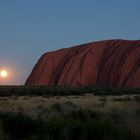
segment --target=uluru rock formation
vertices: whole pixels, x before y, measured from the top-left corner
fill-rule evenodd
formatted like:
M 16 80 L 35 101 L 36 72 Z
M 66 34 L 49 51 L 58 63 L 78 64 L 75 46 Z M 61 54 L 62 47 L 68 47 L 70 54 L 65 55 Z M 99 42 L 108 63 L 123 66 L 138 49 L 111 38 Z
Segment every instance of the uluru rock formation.
M 140 40 L 131 41 L 125 40 L 108 40 L 102 41 L 94 42 L 73 47 L 69 48 L 65 48 L 60 50 L 55 51 L 46 53 L 41 57 L 33 69 L 25 84 L 30 86 L 33 85 L 42 85 L 65 86 L 100 86 L 104 87 L 105 86 L 110 87 L 108 86 L 119 87 L 140 87 Z

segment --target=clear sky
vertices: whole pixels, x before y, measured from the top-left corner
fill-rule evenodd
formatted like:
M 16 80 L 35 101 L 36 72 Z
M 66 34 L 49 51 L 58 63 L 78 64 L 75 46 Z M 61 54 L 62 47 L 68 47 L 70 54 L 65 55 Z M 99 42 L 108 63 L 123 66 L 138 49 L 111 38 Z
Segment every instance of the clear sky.
M 46 52 L 62 48 L 69 47 L 76 45 L 99 40 L 114 39 L 128 39 L 135 40 L 140 39 L 140 0 L 0 0 L 0 69 L 4 68 L 8 69 L 10 73 L 9 79 L 4 80 L 0 79 L 0 84 L 18 85 L 22 85 L 25 81 L 30 73 L 33 67 L 41 55 Z

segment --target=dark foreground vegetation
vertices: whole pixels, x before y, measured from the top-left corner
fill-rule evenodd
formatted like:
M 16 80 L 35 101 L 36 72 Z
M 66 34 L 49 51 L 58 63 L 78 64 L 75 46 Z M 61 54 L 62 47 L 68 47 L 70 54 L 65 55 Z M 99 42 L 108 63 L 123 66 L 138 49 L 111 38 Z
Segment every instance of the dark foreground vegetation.
M 0 91 L 2 111 L 0 113 L 0 140 L 140 140 L 140 105 L 139 103 L 140 99 L 139 95 L 135 95 L 131 97 L 127 97 L 121 98 L 121 96 L 116 96 L 118 97 L 112 99 L 112 105 L 111 101 L 104 96 L 105 95 L 115 95 L 113 97 L 117 95 L 123 95 L 140 94 L 140 89 L 136 88 L 117 88 L 81 87 L 55 87 L 37 86 L 33 87 L 19 86 L 0 86 Z M 87 108 L 83 108 L 79 106 L 72 102 L 73 100 L 77 99 L 76 101 L 82 102 L 86 97 L 82 96 L 89 93 L 91 95 L 103 95 L 98 99 L 100 99 L 98 106 L 94 103 L 92 107 Z M 27 99 L 30 101 L 30 96 L 38 96 L 37 98 L 41 96 L 43 99 L 38 99 L 43 104 L 39 104 L 36 100 L 29 105 L 37 102 L 37 107 L 33 106 L 33 110 L 29 110 L 33 113 L 36 110 L 37 117 L 33 119 L 29 116 L 26 115 L 26 111 L 28 112 L 27 103 L 24 107 L 24 104 Z M 55 100 L 54 104 L 49 107 L 43 102 L 49 102 L 49 96 L 54 96 Z M 118 103 L 118 108 L 116 109 L 104 110 L 110 107 Z M 82 95 L 80 96 L 73 96 L 72 100 L 68 99 L 71 97 L 64 95 Z M 9 104 L 9 108 L 12 108 L 12 111 L 3 109 L 4 107 L 6 108 Z M 62 98 L 60 96 L 67 98 L 61 102 L 57 102 Z M 18 111 L 16 113 L 16 102 L 21 106 L 17 106 Z M 130 108 L 125 107 L 123 108 L 121 107 L 124 105 L 130 105 Z M 20 98 L 20 96 L 26 96 L 22 101 Z M 11 102 L 12 96 L 14 97 L 14 102 Z M 134 110 L 132 106 L 136 104 L 136 108 Z M 93 96 L 89 96 L 89 98 L 96 98 Z M 87 101 L 85 106 L 89 107 Z M 118 102 L 122 105 L 119 106 Z M 9 97 L 4 98 L 8 95 Z M 99 110 L 100 107 L 102 110 Z
M 58 87 L 50 86 L 30 86 L 32 87 L 24 86 L 0 86 L 0 96 L 10 96 L 14 95 L 19 96 L 32 95 L 34 96 L 53 95 L 51 96 L 56 95 L 83 95 L 89 93 L 96 95 L 114 95 L 135 94 L 140 94 L 140 88 L 123 88 L 105 87 L 107 88 L 99 87 L 66 87 L 62 87 L 56 86 Z
M 140 136 L 140 132 L 139 128 L 135 125 L 136 126 L 133 126 L 128 115 L 123 112 L 114 111 L 105 114 L 94 111 L 79 109 L 81 110 L 78 110 L 72 111 L 67 114 L 58 116 L 60 117 L 55 117 L 47 119 L 46 121 L 40 120 L 34 120 L 20 113 L 0 113 L 0 139 L 3 140 L 139 140 Z M 136 115 L 135 116 L 135 123 L 138 123 L 136 117 L 140 118 L 140 113 Z

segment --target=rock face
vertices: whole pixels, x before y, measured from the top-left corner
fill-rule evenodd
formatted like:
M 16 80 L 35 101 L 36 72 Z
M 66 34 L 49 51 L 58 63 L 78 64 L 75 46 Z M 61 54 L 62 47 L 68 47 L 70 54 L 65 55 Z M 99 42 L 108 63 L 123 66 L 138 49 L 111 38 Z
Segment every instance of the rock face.
M 33 85 L 43 85 L 66 86 L 105 86 L 110 87 L 108 86 L 121 87 L 140 87 L 140 40 L 135 41 L 121 40 L 108 40 L 104 41 L 100 41 L 63 49 L 52 52 L 45 53 L 39 60 L 33 69 L 25 84 L 30 86 Z

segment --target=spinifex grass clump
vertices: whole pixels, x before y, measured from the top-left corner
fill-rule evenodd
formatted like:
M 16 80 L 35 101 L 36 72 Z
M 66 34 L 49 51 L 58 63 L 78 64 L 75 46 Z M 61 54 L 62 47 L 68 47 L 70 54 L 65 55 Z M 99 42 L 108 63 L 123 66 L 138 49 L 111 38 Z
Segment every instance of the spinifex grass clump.
M 140 134 L 138 129 L 137 133 L 132 131 L 135 129 L 130 129 L 129 121 L 127 122 L 126 123 L 127 118 L 124 118 L 128 116 L 127 115 L 123 113 L 123 118 L 121 112 L 120 117 L 116 117 L 113 112 L 108 114 L 102 114 L 98 112 L 89 110 L 84 110 L 80 109 L 78 110 L 74 110 L 64 115 L 64 114 L 56 117 L 48 118 L 48 119 L 44 121 L 38 120 L 34 120 L 20 113 L 21 114 L 5 113 L 1 113 L 0 118 L 1 125 L 0 132 L 4 134 L 0 135 L 10 140 L 63 140 L 90 140 L 94 139 L 99 140 L 129 140 L 133 139 L 135 140 L 139 140 Z M 117 116 L 120 115 L 118 111 Z
M 8 138 L 15 139 L 20 139 L 25 137 L 29 137 L 31 134 L 36 132 L 38 127 L 39 127 L 39 123 L 38 123 L 30 118 L 20 113 L 16 114 L 17 113 L 1 113 L 0 116 L 0 121 L 2 125 L 0 126 L 3 126 L 3 131 L 6 138 L 8 135 Z

